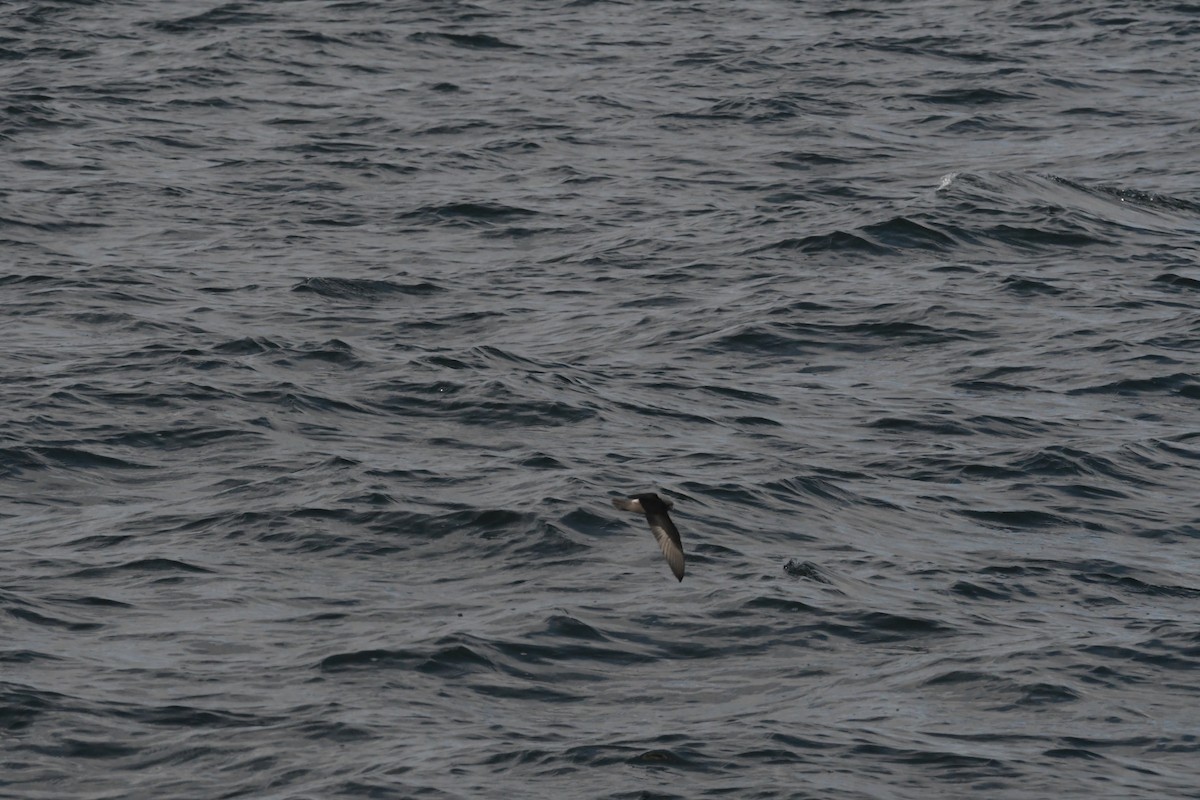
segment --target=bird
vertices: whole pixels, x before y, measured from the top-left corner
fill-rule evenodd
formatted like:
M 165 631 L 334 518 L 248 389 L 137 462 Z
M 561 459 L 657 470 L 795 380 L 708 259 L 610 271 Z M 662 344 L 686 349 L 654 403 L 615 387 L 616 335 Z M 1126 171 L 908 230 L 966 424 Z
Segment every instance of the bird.
M 685 572 L 685 557 L 679 532 L 667 513 L 674 505 L 673 501 L 661 497 L 655 493 L 645 493 L 629 498 L 612 498 L 613 505 L 618 509 L 631 512 L 644 513 L 654 536 L 674 575 L 681 583 Z

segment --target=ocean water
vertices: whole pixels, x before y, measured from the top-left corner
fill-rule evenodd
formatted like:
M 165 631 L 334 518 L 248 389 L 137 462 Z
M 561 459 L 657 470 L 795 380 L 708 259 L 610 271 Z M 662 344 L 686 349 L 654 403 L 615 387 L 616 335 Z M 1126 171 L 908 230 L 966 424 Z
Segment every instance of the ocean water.
M 0 7 L 0 681 L 0 797 L 27 800 L 146 798 L 952 798 L 1200 798 L 1200 169 L 1200 4 L 1181 3 L 581 1 L 171 3 L 33 1 Z M 609 498 L 645 491 L 672 497 L 689 564 L 682 584 L 671 576 L 643 520 L 614 510 Z

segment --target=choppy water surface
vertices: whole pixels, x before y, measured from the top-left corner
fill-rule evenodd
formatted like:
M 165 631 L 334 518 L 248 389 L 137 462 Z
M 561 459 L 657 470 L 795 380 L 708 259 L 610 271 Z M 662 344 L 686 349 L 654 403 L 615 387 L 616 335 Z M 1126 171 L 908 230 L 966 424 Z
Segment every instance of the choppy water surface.
M 0 795 L 7 798 L 564 798 L 1198 797 L 1200 681 L 1198 179 L 1200 8 L 1192 4 L 559 2 L 167 4 L 163 2 L 10 4 L 0 38 L 0 289 L 4 351 L 0 359 Z M 611 508 L 610 496 L 652 489 L 673 497 L 690 564 L 683 584 L 672 579 L 642 520 Z

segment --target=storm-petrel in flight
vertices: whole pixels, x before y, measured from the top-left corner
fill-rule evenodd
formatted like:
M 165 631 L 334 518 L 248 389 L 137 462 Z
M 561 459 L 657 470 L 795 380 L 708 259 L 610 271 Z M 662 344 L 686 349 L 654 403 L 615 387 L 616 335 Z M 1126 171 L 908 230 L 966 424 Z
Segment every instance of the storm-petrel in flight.
M 673 502 L 654 493 L 638 494 L 631 499 L 613 498 L 612 502 L 615 507 L 621 510 L 644 513 L 651 530 L 676 578 L 681 582 L 684 576 L 685 560 L 680 535 L 678 530 L 668 515 L 668 510 L 673 507 Z

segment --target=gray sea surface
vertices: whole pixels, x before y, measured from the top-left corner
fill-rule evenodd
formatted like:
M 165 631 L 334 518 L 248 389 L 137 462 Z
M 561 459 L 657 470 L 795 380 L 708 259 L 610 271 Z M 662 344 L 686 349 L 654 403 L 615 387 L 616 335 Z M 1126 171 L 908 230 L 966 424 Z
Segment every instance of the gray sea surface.
M 0 4 L 0 798 L 16 800 L 426 798 L 1200 798 L 1200 4 L 1175 2 L 681 2 L 304 0 L 251 3 L 35 0 Z M 614 510 L 610 498 L 648 491 L 672 498 L 688 561 L 682 584 L 672 577 L 643 519 Z

